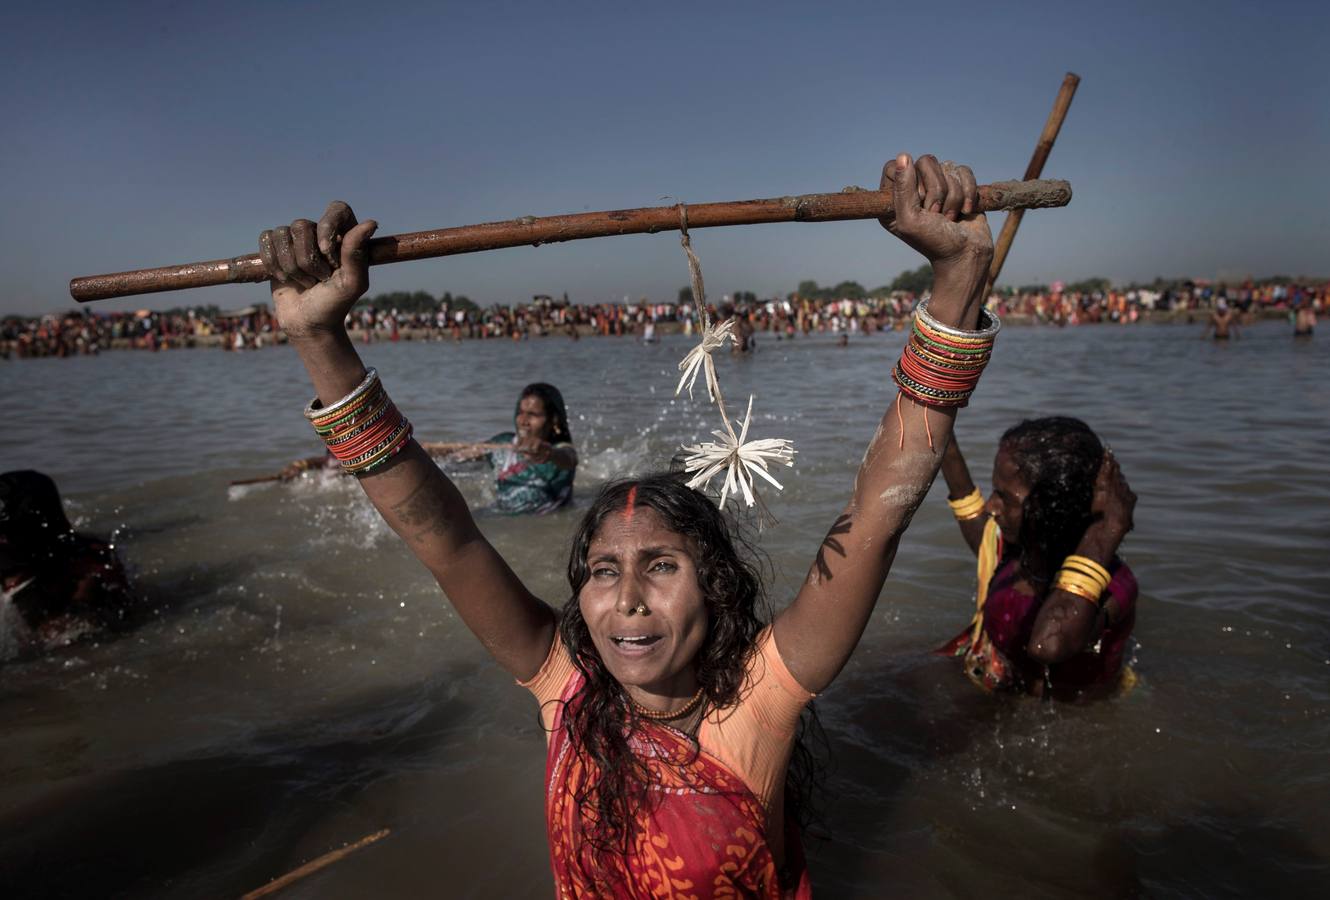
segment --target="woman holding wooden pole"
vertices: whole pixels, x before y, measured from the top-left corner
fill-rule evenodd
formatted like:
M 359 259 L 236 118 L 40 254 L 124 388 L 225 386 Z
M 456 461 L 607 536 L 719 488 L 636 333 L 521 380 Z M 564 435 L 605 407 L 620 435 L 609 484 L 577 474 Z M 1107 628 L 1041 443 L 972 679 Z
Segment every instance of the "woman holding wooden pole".
M 716 505 L 669 474 L 610 484 L 593 503 L 579 528 L 568 565 L 571 595 L 559 612 L 531 594 L 477 528 L 461 494 L 412 438 L 411 426 L 389 399 L 375 371 L 364 368 L 342 324 L 346 312 L 368 286 L 367 243 L 377 223 L 359 223 L 348 206 L 335 202 L 317 225 L 305 219 L 263 234 L 260 244 L 279 320 L 304 363 L 318 395 L 305 414 L 390 525 L 434 575 L 463 620 L 504 668 L 537 696 L 548 735 L 546 810 L 553 868 L 560 896 L 807 897 L 811 891 L 799 848 L 798 803 L 808 782 L 800 777 L 798 725 L 803 708 L 842 670 L 867 625 L 909 521 L 936 474 L 959 406 L 966 404 L 990 355 L 998 324 L 979 304 L 993 244 L 969 169 L 901 155 L 884 168 L 882 190 L 893 195 L 895 218 L 883 224 L 934 264 L 934 290 L 892 375 L 901 390 L 877 424 L 851 495 L 830 533 L 854 538 L 823 542 L 795 599 L 775 616 L 765 617 L 764 587 Z

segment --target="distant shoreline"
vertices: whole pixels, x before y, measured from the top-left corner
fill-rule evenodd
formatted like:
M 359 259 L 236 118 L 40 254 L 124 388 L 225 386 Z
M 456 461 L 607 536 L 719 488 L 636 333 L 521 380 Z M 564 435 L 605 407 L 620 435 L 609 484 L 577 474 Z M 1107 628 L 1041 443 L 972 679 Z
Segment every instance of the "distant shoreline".
M 1135 325 L 1148 324 L 1181 325 L 1189 324 L 1200 325 L 1206 321 L 1209 309 L 1152 311 L 1143 310 Z M 430 342 L 453 342 L 448 329 L 399 329 L 399 341 Z M 192 335 L 180 343 L 173 343 L 169 349 L 219 348 L 224 340 L 232 336 L 224 334 Z M 1034 315 L 1013 313 L 1003 316 L 1003 326 L 1024 326 L 1049 325 L 1038 321 Z M 656 322 L 656 334 L 660 336 L 681 334 L 684 330 L 682 321 Z M 1252 311 L 1257 320 L 1282 320 L 1287 318 L 1289 310 L 1264 309 Z M 123 338 L 112 341 L 108 349 L 115 350 L 144 349 L 134 347 L 130 339 Z M 568 338 L 565 325 L 544 335 L 532 334 L 533 339 Z M 578 325 L 577 330 L 581 338 L 598 336 L 592 325 Z M 364 330 L 354 327 L 348 332 L 356 344 L 364 343 Z M 1119 323 L 1101 322 L 1066 327 L 1117 327 Z M 491 341 L 513 340 L 508 337 L 464 338 L 463 342 L 482 340 Z M 380 330 L 375 332 L 374 343 L 389 341 L 388 333 Z M 635 333 L 611 337 L 639 339 L 641 334 Z M 279 334 L 276 343 L 285 343 L 285 336 Z M 758 331 L 759 340 L 765 335 L 775 333 Z M 812 334 L 829 335 L 833 332 L 813 332 Z M 264 335 L 266 343 L 271 335 Z

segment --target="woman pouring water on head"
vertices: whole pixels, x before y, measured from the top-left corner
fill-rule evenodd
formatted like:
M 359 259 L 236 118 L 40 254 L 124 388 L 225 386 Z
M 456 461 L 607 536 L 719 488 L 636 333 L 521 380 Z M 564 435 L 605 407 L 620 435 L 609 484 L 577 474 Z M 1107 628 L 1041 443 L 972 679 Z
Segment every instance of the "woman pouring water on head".
M 345 314 L 368 287 L 365 246 L 377 223 L 358 223 L 349 206 L 334 202 L 318 225 L 305 219 L 263 234 L 260 242 L 280 323 L 301 356 L 317 394 L 305 414 L 387 521 L 434 576 L 461 617 L 501 666 L 537 697 L 548 736 L 546 821 L 559 896 L 808 896 L 796 821 L 804 785 L 796 733 L 803 708 L 840 673 L 864 631 L 912 514 L 928 490 L 950 437 L 956 408 L 965 404 L 986 361 L 998 326 L 979 304 L 993 245 L 969 168 L 901 155 L 884 167 L 882 189 L 893 191 L 897 218 L 886 227 L 933 263 L 934 291 L 895 370 L 883 365 L 900 387 L 872 437 L 848 501 L 819 549 L 796 598 L 776 615 L 767 615 L 764 586 L 716 505 L 669 474 L 606 485 L 580 522 L 567 566 L 571 596 L 558 608 L 533 595 L 478 529 L 460 492 L 412 438 L 411 426 L 391 402 L 376 372 L 365 369 L 342 325 Z

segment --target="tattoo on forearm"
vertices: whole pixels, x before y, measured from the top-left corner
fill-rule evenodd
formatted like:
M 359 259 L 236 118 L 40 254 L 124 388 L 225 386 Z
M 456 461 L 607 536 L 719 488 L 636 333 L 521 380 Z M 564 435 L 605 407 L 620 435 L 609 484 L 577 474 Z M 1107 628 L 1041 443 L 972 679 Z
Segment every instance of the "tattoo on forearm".
M 852 518 L 849 514 L 842 514 L 833 525 L 819 548 L 814 565 L 820 579 L 832 580 L 833 576 L 828 560 L 828 550 L 845 559 L 846 551 L 838 536 L 851 532 Z
M 452 528 L 447 513 L 449 498 L 448 483 L 441 478 L 428 477 L 403 501 L 390 507 L 391 513 L 400 520 L 409 540 L 418 542 L 428 536 L 445 536 Z

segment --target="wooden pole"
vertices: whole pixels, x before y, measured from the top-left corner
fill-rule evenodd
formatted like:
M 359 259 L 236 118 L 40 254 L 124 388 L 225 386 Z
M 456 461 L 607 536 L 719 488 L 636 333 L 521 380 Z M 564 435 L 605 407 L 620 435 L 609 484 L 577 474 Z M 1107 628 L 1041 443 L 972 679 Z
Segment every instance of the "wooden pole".
M 609 236 L 679 230 L 680 205 L 517 219 L 509 221 L 424 231 L 379 238 L 370 241 L 369 264 L 375 265 L 513 247 Z M 820 222 L 894 217 L 891 193 L 848 187 L 839 193 L 790 196 L 777 198 L 687 205 L 687 222 L 689 229 L 780 222 Z M 139 294 L 239 283 L 260 283 L 269 277 L 257 253 L 233 258 L 75 278 L 70 283 L 71 297 L 82 302 Z M 1061 207 L 1069 204 L 1072 192 L 1068 182 L 1054 180 L 1028 181 L 998 182 L 980 187 L 980 209 L 990 211 Z
M 1048 119 L 1041 134 L 1024 176 L 1025 180 L 1038 179 L 1060 130 L 1080 80 L 1080 76 L 1069 72 L 1065 76 Z M 983 298 L 988 298 L 1000 274 L 1023 217 L 1023 208 L 1009 210 L 996 243 Z
M 350 845 L 330 852 L 244 895 L 240 900 L 258 900 L 283 889 L 298 880 L 316 872 L 354 852 L 385 837 L 391 832 L 388 828 L 369 835 Z

